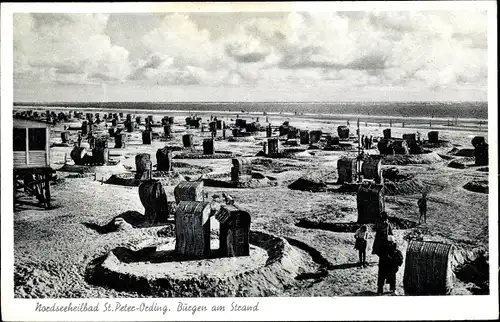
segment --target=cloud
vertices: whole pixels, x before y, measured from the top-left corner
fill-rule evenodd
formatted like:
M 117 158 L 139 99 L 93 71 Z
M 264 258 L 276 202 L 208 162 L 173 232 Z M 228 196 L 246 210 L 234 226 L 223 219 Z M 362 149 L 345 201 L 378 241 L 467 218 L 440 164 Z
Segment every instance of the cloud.
M 159 53 L 170 56 L 177 60 L 182 61 L 194 66 L 209 65 L 222 53 L 221 49 L 214 45 L 210 38 L 210 32 L 205 29 L 199 29 L 197 25 L 190 19 L 188 15 L 175 13 L 176 14 L 167 14 L 159 27 L 152 30 L 142 37 L 142 44 L 152 53 Z
M 487 36 L 486 13 L 479 11 L 405 11 L 385 12 L 298 12 L 269 16 L 256 14 L 240 16 L 229 28 L 222 13 L 201 27 L 193 17 L 204 15 L 175 13 L 156 16 L 141 30 L 116 29 L 118 20 L 122 23 L 135 19 L 133 15 L 116 20 L 111 38 L 108 24 L 110 14 L 14 14 L 14 61 L 16 84 L 28 79 L 46 82 L 73 83 L 110 83 L 125 82 L 133 84 L 225 86 L 324 86 L 378 86 L 382 87 L 401 86 L 408 88 L 487 88 Z M 111 39 L 122 39 L 120 47 L 113 43 Z M 136 42 L 129 40 L 133 36 Z
M 85 83 L 86 75 L 91 75 L 98 72 L 103 75 L 102 79 L 124 79 L 129 73 L 128 51 L 124 48 L 111 44 L 110 38 L 104 34 L 108 18 L 106 14 L 14 14 L 14 39 L 15 61 L 16 70 L 20 73 L 28 73 L 33 76 L 45 73 L 48 77 L 42 77 L 43 81 L 53 81 L 64 82 L 65 77 L 60 75 L 76 74 L 81 75 L 77 79 Z

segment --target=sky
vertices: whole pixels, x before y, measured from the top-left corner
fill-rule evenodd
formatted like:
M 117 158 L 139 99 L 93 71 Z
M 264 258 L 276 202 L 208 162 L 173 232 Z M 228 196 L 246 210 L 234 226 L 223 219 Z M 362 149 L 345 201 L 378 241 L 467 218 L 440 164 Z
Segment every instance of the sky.
M 487 101 L 488 65 L 487 42 L 487 15 L 485 11 L 448 11 L 421 11 L 277 12 L 177 13 L 79 14 L 15 13 L 13 32 L 14 101 L 54 102 L 59 101 L 275 101 Z

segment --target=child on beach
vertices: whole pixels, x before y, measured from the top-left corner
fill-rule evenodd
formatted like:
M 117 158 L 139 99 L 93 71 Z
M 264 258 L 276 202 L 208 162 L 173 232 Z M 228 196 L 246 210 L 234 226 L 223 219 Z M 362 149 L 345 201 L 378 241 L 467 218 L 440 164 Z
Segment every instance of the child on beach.
M 368 236 L 367 230 L 367 226 L 366 225 L 362 225 L 355 233 L 354 238 L 355 236 L 355 249 L 357 249 L 359 253 L 359 265 L 365 267 L 367 266 L 366 257 L 367 238 Z

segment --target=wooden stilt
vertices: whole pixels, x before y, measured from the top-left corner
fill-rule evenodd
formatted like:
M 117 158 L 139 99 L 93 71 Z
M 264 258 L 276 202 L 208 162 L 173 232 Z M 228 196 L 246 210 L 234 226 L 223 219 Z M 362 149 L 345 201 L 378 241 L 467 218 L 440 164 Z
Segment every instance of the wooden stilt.
M 46 209 L 50 209 L 51 203 L 50 186 L 50 174 L 45 174 L 45 199 Z

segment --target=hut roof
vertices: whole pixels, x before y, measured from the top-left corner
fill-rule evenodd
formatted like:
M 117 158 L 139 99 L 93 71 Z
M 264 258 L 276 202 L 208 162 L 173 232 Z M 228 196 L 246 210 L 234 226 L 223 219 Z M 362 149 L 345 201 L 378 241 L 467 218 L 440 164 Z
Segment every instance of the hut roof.
M 199 186 L 203 186 L 203 181 L 183 181 L 185 182 L 181 182 L 174 188 L 176 189 L 183 190 L 187 189 L 198 188 Z
M 202 219 L 201 221 L 203 225 L 207 222 L 210 216 L 210 205 L 208 202 L 194 201 L 181 201 L 177 206 L 176 210 L 176 214 L 179 213 L 192 213 L 196 215 L 200 215 Z
M 233 158 L 232 161 L 232 165 L 235 166 L 251 166 L 252 163 L 250 159 L 242 158 Z
M 47 123 L 21 119 L 15 119 L 14 117 L 13 122 L 13 128 L 47 128 L 49 125 Z
M 238 208 L 233 205 L 223 205 L 220 210 L 215 216 L 216 219 L 222 224 L 226 224 L 231 217 L 231 214 L 238 214 L 238 216 L 243 216 L 244 220 L 249 222 L 250 220 L 250 214 L 247 212 Z

